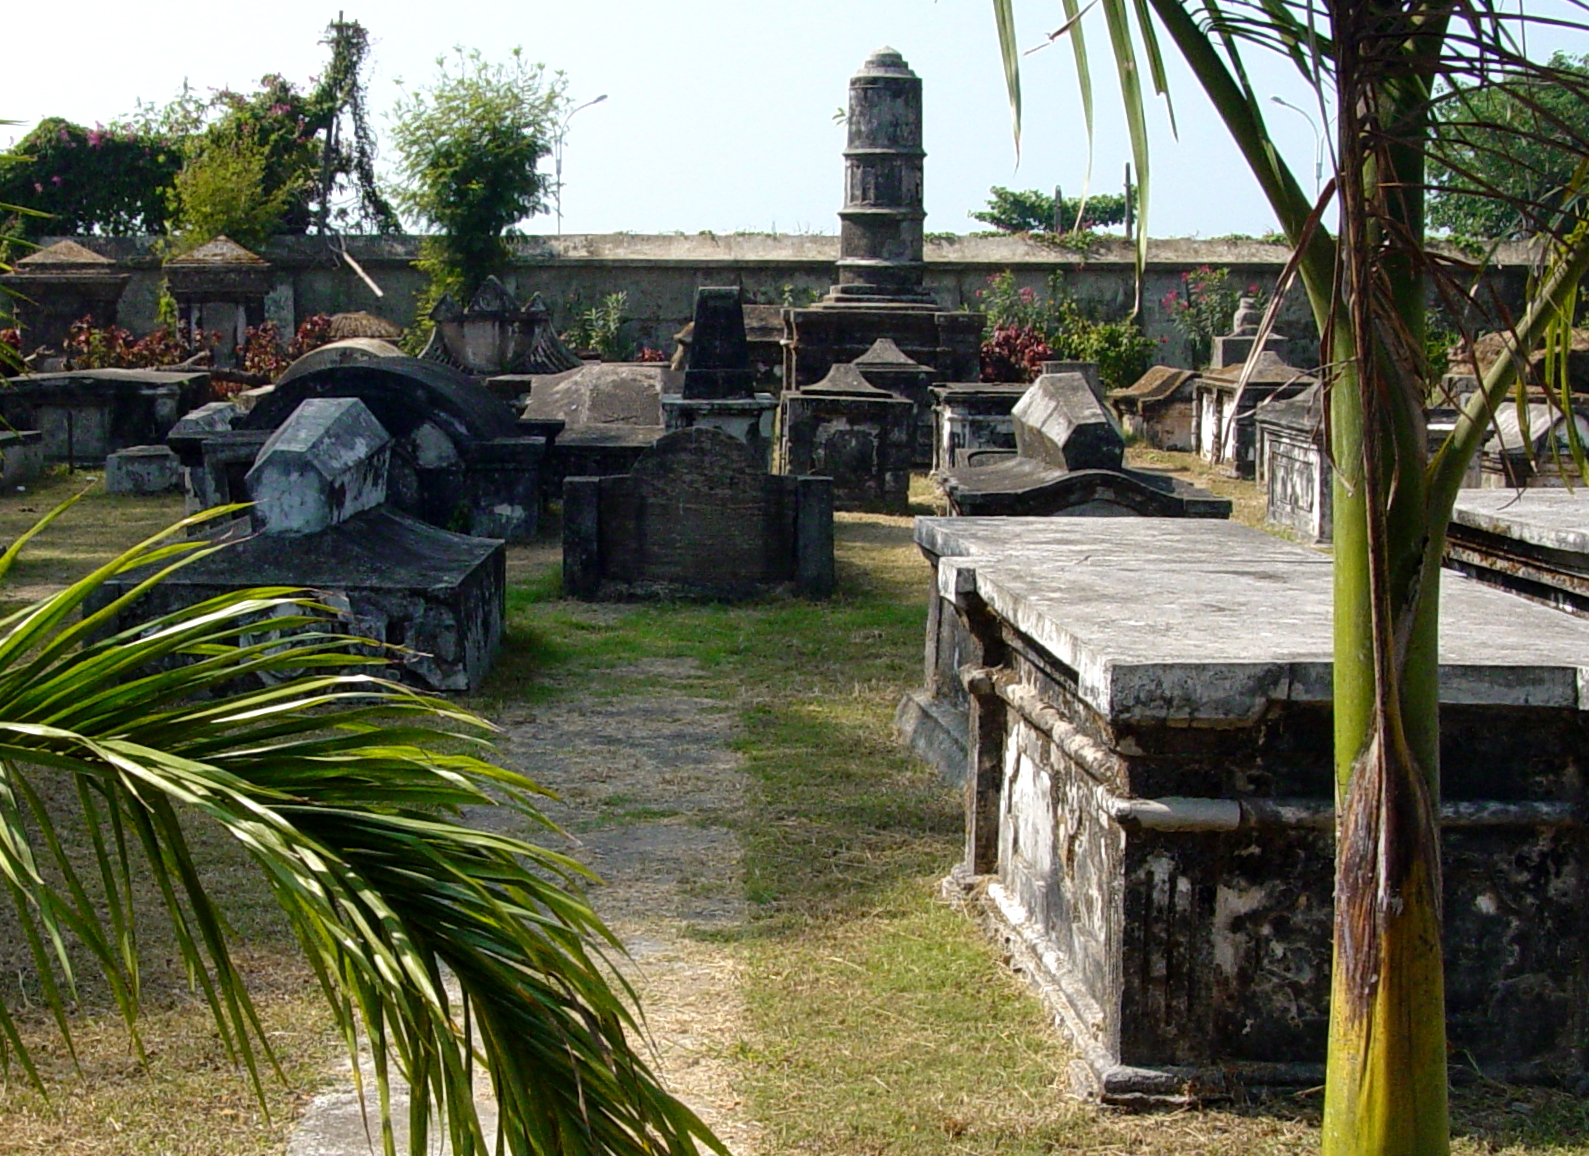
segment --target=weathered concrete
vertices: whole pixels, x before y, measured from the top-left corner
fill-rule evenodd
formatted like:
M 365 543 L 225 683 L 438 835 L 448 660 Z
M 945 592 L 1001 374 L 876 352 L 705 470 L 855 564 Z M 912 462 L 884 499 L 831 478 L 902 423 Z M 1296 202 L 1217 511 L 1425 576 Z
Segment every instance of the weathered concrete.
M 914 407 L 911 401 L 867 383 L 858 365 L 840 363 L 820 383 L 783 394 L 780 406 L 779 472 L 800 475 L 818 475 L 832 478 L 834 506 L 841 510 L 874 510 L 902 514 L 908 510 L 911 465 L 915 455 Z
M 161 443 L 181 416 L 210 400 L 209 374 L 204 371 L 179 371 L 96 369 L 27 375 L 9 379 L 0 391 L 0 419 L 11 428 L 38 430 L 43 436 L 43 451 L 47 460 L 100 465 L 109 454 L 129 446 Z
M 958 453 L 959 464 L 938 476 L 952 513 L 959 515 L 1064 516 L 1110 517 L 1135 515 L 1165 517 L 1227 518 L 1232 503 L 1164 473 L 1124 468 L 1124 438 L 1117 421 L 1100 396 L 1100 387 L 1079 372 L 1043 374 L 1010 411 L 1017 451 L 981 450 Z
M 1315 1083 L 1320 1076 L 1328 1011 L 1331 932 L 1333 781 L 1330 750 L 1331 570 L 1327 556 L 1229 523 L 1162 520 L 918 519 L 917 540 L 935 565 L 937 594 L 928 623 L 927 687 L 899 710 L 918 752 L 965 756 L 957 769 L 968 793 L 966 861 L 955 876 L 1020 970 L 1032 978 L 1076 1039 L 1083 1057 L 1072 1069 L 1079 1091 L 1124 1103 L 1225 1094 L 1236 1084 Z M 1575 769 L 1589 755 L 1581 720 L 1589 704 L 1589 625 L 1455 575 L 1442 580 L 1441 699 L 1448 1019 L 1454 1049 L 1496 1079 L 1579 1079 L 1589 1023 L 1577 994 L 1589 980 L 1581 823 L 1584 783 Z
M 1315 384 L 1294 397 L 1268 400 L 1257 407 L 1255 417 L 1257 482 L 1266 490 L 1268 522 L 1288 528 L 1309 543 L 1329 542 L 1333 536 L 1333 471 L 1326 452 L 1320 386 Z
M 0 487 L 13 488 L 25 485 L 40 475 L 44 468 L 42 436 L 38 430 L 5 430 L 0 432 Z
M 1012 410 L 1028 387 L 1024 384 L 1006 385 L 967 382 L 936 385 L 931 390 L 934 397 L 933 475 L 940 478 L 946 470 L 960 464 L 963 453 L 987 449 L 1014 451 L 1016 447 Z
M 350 398 L 315 398 L 304 401 L 260 449 L 245 478 L 257 523 L 266 535 L 315 533 L 385 502 L 391 437 L 361 401 Z
M 505 547 L 501 541 L 447 532 L 383 506 L 361 512 L 315 533 L 296 535 L 249 534 L 246 521 L 236 520 L 221 536 L 232 545 L 181 568 L 122 611 L 112 630 L 229 592 L 259 586 L 301 587 L 315 592 L 317 599 L 332 610 L 337 628 L 375 642 L 369 653 L 397 661 L 387 674 L 428 690 L 461 691 L 479 686 L 500 646 L 505 607 Z M 110 580 L 95 603 L 95 608 L 130 590 L 144 575 L 136 572 Z M 261 637 L 269 636 L 268 621 L 261 623 Z
M 1468 576 L 1581 616 L 1589 616 L 1589 497 L 1580 489 L 1530 488 L 1524 491 L 1473 489 L 1460 491 L 1448 531 L 1445 564 Z
M 72 325 L 86 318 L 95 326 L 107 326 L 116 322 L 118 303 L 132 275 L 111 260 L 71 240 L 62 240 L 20 258 L 0 279 L 10 311 L 14 313 L 22 340 L 22 352 L 27 356 L 43 345 L 61 352 Z
M 182 489 L 184 482 L 182 466 L 176 455 L 167 445 L 129 447 L 107 456 L 105 464 L 104 482 L 107 493 L 115 494 L 153 494 Z
M 540 501 L 540 467 L 545 451 L 545 439 L 523 436 L 514 409 L 470 378 L 437 362 L 398 357 L 301 369 L 295 364 L 276 384 L 276 389 L 236 422 L 244 431 L 276 430 L 301 403 L 312 398 L 358 398 L 395 440 L 386 491 L 392 506 L 437 526 L 512 540 L 526 540 L 534 536 Z

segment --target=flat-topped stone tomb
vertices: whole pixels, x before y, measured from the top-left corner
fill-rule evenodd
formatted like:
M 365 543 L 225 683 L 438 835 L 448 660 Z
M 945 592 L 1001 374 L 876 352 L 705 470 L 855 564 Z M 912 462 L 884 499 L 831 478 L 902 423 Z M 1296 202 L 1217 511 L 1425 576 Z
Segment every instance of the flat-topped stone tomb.
M 1526 490 L 1470 489 L 1460 490 L 1448 530 L 1445 564 L 1468 576 L 1581 616 L 1589 616 L 1589 496 L 1580 489 L 1530 487 Z
M 829 479 L 767 474 L 743 442 L 712 427 L 698 427 L 667 434 L 642 455 L 630 475 L 565 478 L 563 494 L 563 556 L 565 593 L 586 600 L 685 595 L 735 599 L 783 587 L 809 597 L 828 597 L 833 583 L 832 485 Z
M 1080 1092 L 1127 1104 L 1231 1093 L 1236 1086 L 1321 1083 L 1330 998 L 1333 874 L 1331 559 L 1321 553 L 1228 522 L 1164 519 L 918 518 L 915 538 L 935 570 L 924 688 L 902 702 L 898 719 L 915 749 L 964 782 L 967 802 L 966 859 L 953 876 L 1073 1036 L 1082 1055 L 1071 1073 Z M 1589 623 L 1448 572 L 1441 579 L 1442 830 L 1448 1025 L 1454 1054 L 1496 1080 L 1580 1080 L 1589 1033 L 1580 995 L 1589 979 L 1589 891 L 1573 883 L 1585 870 L 1583 763 L 1589 759 Z

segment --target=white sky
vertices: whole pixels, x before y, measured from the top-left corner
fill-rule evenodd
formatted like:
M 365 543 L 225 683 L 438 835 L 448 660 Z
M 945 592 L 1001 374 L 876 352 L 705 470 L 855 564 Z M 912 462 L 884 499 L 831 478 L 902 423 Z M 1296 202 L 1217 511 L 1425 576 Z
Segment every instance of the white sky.
M 873 49 L 885 43 L 899 49 L 925 82 L 927 230 L 964 232 L 981 227 L 965 215 L 984 204 L 991 184 L 1079 193 L 1088 167 L 1069 46 L 1055 46 L 1024 61 L 1025 135 L 1017 170 L 991 7 L 983 0 L 479 0 L 341 0 L 344 12 L 370 29 L 374 43 L 369 99 L 380 130 L 396 93 L 395 78 L 419 84 L 434 76 L 436 55 L 460 44 L 499 58 L 519 44 L 529 58 L 566 71 L 574 100 L 609 97 L 572 121 L 564 157 L 564 232 L 837 231 L 844 130 L 830 118 L 847 100 L 846 80 Z M 327 60 L 319 39 L 338 0 L 211 0 L 207 4 L 81 0 L 68 11 L 38 3 L 7 6 L 7 64 L 0 72 L 0 117 L 23 123 L 0 134 L 18 135 L 43 115 L 58 115 L 90 125 L 129 113 L 137 99 L 164 103 L 187 81 L 196 89 L 249 88 L 268 71 L 305 83 Z M 1268 208 L 1190 76 L 1171 62 L 1180 140 L 1172 138 L 1161 106 L 1155 112 L 1150 232 L 1158 237 L 1261 233 L 1274 227 Z M 1099 90 L 1093 190 L 1118 192 L 1128 153 L 1104 30 L 1095 12 L 1088 22 Z M 1271 105 L 1273 131 L 1306 185 L 1311 184 L 1315 135 L 1302 115 Z M 1311 109 L 1308 94 L 1284 63 L 1255 57 L 1258 89 Z M 1058 0 L 1017 0 L 1021 43 L 1032 46 L 1063 19 Z M 550 216 L 527 223 L 528 232 L 553 232 Z

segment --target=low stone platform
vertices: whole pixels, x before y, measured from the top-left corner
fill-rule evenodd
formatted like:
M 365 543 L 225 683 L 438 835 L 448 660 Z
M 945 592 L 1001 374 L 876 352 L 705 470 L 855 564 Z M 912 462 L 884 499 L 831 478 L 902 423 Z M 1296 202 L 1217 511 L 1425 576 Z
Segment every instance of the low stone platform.
M 1487 489 L 1464 490 L 1459 494 L 1448 533 L 1445 564 L 1465 575 L 1580 616 L 1589 617 L 1589 496 L 1579 489 L 1533 487 L 1522 491 Z
M 262 534 L 246 537 L 248 522 L 238 519 L 225 532 L 235 544 L 175 571 L 120 615 L 112 630 L 232 591 L 259 586 L 303 587 L 314 591 L 336 611 L 340 626 L 353 634 L 413 651 L 384 674 L 427 690 L 460 691 L 479 685 L 499 647 L 505 608 L 505 546 L 499 541 L 452 533 L 383 506 L 307 535 Z M 143 576 L 138 571 L 106 582 L 95 608 L 132 589 Z
M 967 786 L 967 856 L 952 878 L 1080 1046 L 1073 1079 L 1081 1093 L 1124 1104 L 1227 1094 L 1236 1086 L 1320 1083 L 1328 1018 L 1333 880 L 1331 560 L 1317 552 L 1220 520 L 960 518 L 917 520 L 917 541 L 937 572 L 927 638 L 927 686 L 902 702 L 898 717 L 913 748 Z M 1499 1080 L 1580 1080 L 1589 1026 L 1581 994 L 1589 980 L 1589 896 L 1582 885 L 1589 687 L 1589 625 L 1450 573 L 1442 578 L 1442 808 L 1449 1032 L 1454 1055 Z

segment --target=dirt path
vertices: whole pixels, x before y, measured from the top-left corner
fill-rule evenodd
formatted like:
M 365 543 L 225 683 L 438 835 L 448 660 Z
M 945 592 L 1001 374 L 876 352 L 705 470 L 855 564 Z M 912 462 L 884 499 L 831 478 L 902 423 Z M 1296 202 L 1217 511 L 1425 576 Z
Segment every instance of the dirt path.
M 729 704 L 697 696 L 693 663 L 667 662 L 603 672 L 599 685 L 560 696 L 548 704 L 512 706 L 498 718 L 502 757 L 559 796 L 545 811 L 572 836 L 571 852 L 606 881 L 592 893 L 596 908 L 632 952 L 624 969 L 640 995 L 660 1070 L 669 1088 L 703 1117 L 737 1156 L 758 1156 L 763 1135 L 742 1101 L 731 1056 L 742 1023 L 741 966 L 730 953 L 698 932 L 730 930 L 745 918 L 740 843 L 732 825 L 745 806 L 746 779 L 731 748 L 735 720 Z M 288 1156 L 364 1156 L 368 1151 L 359 1106 L 351 1092 L 332 1092 L 315 1100 L 288 1146 Z M 484 825 L 510 818 L 506 813 L 480 809 L 471 819 Z

